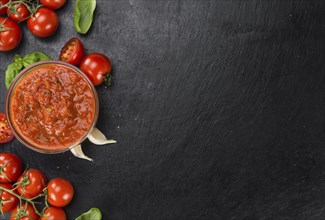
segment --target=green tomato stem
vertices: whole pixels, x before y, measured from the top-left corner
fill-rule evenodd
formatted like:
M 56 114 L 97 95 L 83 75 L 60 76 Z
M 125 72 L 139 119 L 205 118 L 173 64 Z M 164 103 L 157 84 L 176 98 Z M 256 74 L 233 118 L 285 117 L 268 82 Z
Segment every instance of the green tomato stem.
M 5 4 L 0 3 L 0 9 L 7 8 L 9 8 L 9 12 L 10 10 L 8 17 L 12 14 L 15 14 L 20 16 L 16 9 L 19 7 L 15 7 L 16 4 L 20 5 L 22 4 L 26 6 L 30 13 L 30 15 L 26 18 L 20 21 L 21 22 L 26 20 L 35 14 L 39 7 L 41 7 L 39 0 L 35 1 L 37 2 L 32 1 L 20 0 L 9 0 L 9 2 Z M 13 10 L 15 11 L 12 11 Z
M 37 202 L 33 201 L 41 197 L 45 197 L 46 201 L 47 199 L 47 194 L 43 193 L 36 196 L 37 197 L 30 198 L 26 198 L 14 192 L 14 190 L 8 189 L 4 187 L 0 186 L 0 191 L 5 191 L 13 195 L 19 199 L 19 207 L 22 207 L 23 201 L 26 203 L 30 203 L 33 207 L 36 213 L 40 216 L 42 216 L 42 213 L 39 212 L 35 205 L 35 204 Z

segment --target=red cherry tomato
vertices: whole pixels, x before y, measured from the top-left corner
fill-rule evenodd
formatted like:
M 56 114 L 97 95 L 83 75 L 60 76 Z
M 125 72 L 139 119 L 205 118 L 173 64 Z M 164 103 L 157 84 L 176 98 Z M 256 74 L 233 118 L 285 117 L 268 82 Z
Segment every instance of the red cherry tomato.
M 72 38 L 65 44 L 60 53 L 59 60 L 69 63 L 73 65 L 78 66 L 84 55 L 84 48 L 82 43 L 79 39 L 75 38 Z
M 16 24 L 13 20 L 6 18 L 0 18 L 0 51 L 9 51 L 15 48 L 19 45 L 20 42 L 22 37 L 22 33 L 21 29 L 18 24 Z
M 90 53 L 83 58 L 80 64 L 79 68 L 85 73 L 95 86 L 100 85 L 104 80 L 105 75 L 109 74 L 112 66 L 110 61 L 108 57 L 102 54 L 98 53 Z
M 17 189 L 19 194 L 24 197 L 27 198 L 33 198 L 41 194 L 46 185 L 46 178 L 44 174 L 40 170 L 34 169 L 30 169 L 26 171 L 18 178 L 17 183 L 19 183 Z
M 45 210 L 44 213 L 44 214 L 40 220 L 66 220 L 66 215 L 63 209 L 61 208 L 51 206 Z
M 73 187 L 69 181 L 63 178 L 57 178 L 50 180 L 47 186 L 48 194 L 48 202 L 52 205 L 58 207 L 63 207 L 67 205 L 71 202 L 72 199 L 74 194 L 74 190 Z
M 28 28 L 34 35 L 42 38 L 51 36 L 55 33 L 57 29 L 59 24 L 59 20 L 57 15 L 53 10 L 46 8 L 39 8 L 35 14 L 27 20 L 27 24 Z
M 15 181 L 20 175 L 22 171 L 22 163 L 21 161 L 16 155 L 8 153 L 1 153 L 0 156 L 0 182 L 3 183 L 9 183 Z
M 1 10 L 0 8 L 0 15 L 2 15 L 6 14 L 6 8 L 2 8 Z M 2 4 L 3 5 L 8 3 L 10 1 L 8 0 L 0 0 L 0 4 L 1 2 L 0 6 Z
M 11 213 L 11 215 L 10 220 L 39 220 L 40 217 L 36 212 L 32 205 L 29 202 L 26 206 L 26 203 L 23 203 L 21 207 L 17 206 Z
M 14 136 L 10 128 L 7 120 L 5 115 L 2 113 L 0 113 L 0 144 L 2 143 L 6 143 L 11 141 L 12 139 L 13 141 Z
M 16 3 L 18 4 L 13 5 L 11 8 L 7 8 L 7 15 L 13 20 L 17 22 L 20 22 L 24 20 L 29 17 L 30 13 L 30 12 L 26 6 L 27 5 Z
M 15 196 L 9 192 L 6 191 L 2 189 L 0 189 L 0 209 L 1 213 L 10 211 L 10 210 L 14 209 L 17 205 L 19 201 L 19 199 Z M 0 183 L 0 186 L 4 188 L 6 188 L 12 190 L 13 188 L 14 187 L 10 184 L 8 184 Z M 13 192 L 17 193 L 16 190 Z
M 55 10 L 60 8 L 65 4 L 66 0 L 40 0 L 40 3 L 46 7 L 51 9 Z

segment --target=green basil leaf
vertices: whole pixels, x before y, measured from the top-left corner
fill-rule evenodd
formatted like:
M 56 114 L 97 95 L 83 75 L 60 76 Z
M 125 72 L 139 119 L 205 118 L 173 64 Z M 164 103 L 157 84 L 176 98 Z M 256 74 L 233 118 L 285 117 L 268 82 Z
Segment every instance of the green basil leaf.
M 77 1 L 74 7 L 74 25 L 77 32 L 82 34 L 86 34 L 90 28 L 93 20 L 93 17 L 96 6 L 96 0 L 77 0 Z
M 16 62 L 11 63 L 13 64 L 15 68 L 19 70 L 23 68 L 23 66 L 22 62 L 18 63 Z
M 75 219 L 76 220 L 100 220 L 102 219 L 102 215 L 100 210 L 97 208 L 91 208 L 89 211 L 84 213 Z
M 6 72 L 5 80 L 5 84 L 7 89 L 11 86 L 10 85 L 16 76 L 18 75 L 21 70 L 22 69 L 18 69 L 15 67 L 15 63 L 10 63 L 12 64 L 8 65 Z
M 41 61 L 52 60 L 50 59 L 52 58 L 47 55 L 41 52 L 33 52 L 28 54 L 23 57 L 23 65 L 25 68 L 37 62 Z
M 15 68 L 19 70 L 23 68 L 23 60 L 21 56 L 17 54 L 14 56 L 14 62 Z
M 37 62 L 47 60 L 51 60 L 51 57 L 43 53 L 39 52 L 33 52 L 31 53 L 26 55 L 22 58 L 21 56 L 16 54 L 14 57 L 14 61 L 10 64 L 8 66 L 6 72 L 5 80 L 5 84 L 7 88 L 7 90 L 14 79 L 19 73 L 20 71 L 28 66 Z
M 22 61 L 22 57 L 20 55 L 16 54 L 15 54 L 14 58 L 14 62 L 19 63 L 23 62 Z

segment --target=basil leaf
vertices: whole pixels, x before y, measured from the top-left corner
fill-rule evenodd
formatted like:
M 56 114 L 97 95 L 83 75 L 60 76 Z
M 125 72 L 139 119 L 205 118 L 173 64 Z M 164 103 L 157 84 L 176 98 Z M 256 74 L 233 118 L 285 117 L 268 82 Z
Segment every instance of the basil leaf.
M 10 85 L 16 76 L 18 75 L 21 70 L 22 69 L 18 69 L 15 67 L 15 63 L 10 63 L 12 64 L 8 65 L 6 72 L 5 80 L 5 84 L 7 89 L 11 86 Z
M 96 6 L 96 0 L 77 0 L 77 1 L 74 7 L 74 25 L 77 32 L 82 34 L 86 34 L 90 28 L 93 20 L 93 17 Z
M 17 54 L 14 56 L 14 62 L 15 68 L 19 70 L 23 68 L 23 60 L 21 56 Z
M 91 208 L 88 212 L 84 213 L 75 219 L 76 220 L 100 220 L 102 219 L 102 215 L 100 210 L 97 208 Z
M 14 58 L 14 62 L 18 63 L 22 63 L 22 57 L 20 55 L 16 54 L 15 54 Z
M 16 62 L 11 63 L 13 64 L 16 69 L 20 70 L 24 67 L 23 66 L 22 62 L 18 63 Z
M 37 62 L 41 61 L 52 60 L 50 59 L 52 58 L 47 55 L 41 52 L 33 52 L 28 54 L 23 57 L 23 65 L 25 68 Z
M 33 52 L 26 55 L 22 58 L 21 56 L 16 54 L 14 57 L 14 61 L 10 64 L 8 66 L 6 72 L 5 83 L 7 90 L 14 79 L 19 73 L 21 70 L 29 66 L 30 65 L 40 61 L 49 60 L 51 60 L 51 57 L 41 52 Z

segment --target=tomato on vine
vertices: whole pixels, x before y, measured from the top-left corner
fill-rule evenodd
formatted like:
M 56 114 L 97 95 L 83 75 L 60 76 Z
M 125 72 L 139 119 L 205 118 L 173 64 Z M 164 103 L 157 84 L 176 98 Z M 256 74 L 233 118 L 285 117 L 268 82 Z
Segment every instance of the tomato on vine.
M 6 7 L 2 8 L 0 10 L 0 15 L 2 15 L 6 14 L 6 9 L 7 11 Z M 8 3 L 10 1 L 8 0 L 0 0 L 0 5 L 4 5 Z
M 18 185 L 17 189 L 19 194 L 24 197 L 27 198 L 33 198 L 41 194 L 46 185 L 46 178 L 44 174 L 44 173 L 39 170 L 35 169 L 29 169 L 23 173 L 18 179 L 16 185 Z
M 14 181 L 18 178 L 22 171 L 22 163 L 21 161 L 16 155 L 8 153 L 1 153 L 0 156 L 0 182 L 3 183 L 9 183 Z
M 17 22 L 20 22 L 28 18 L 30 14 L 30 12 L 26 5 L 21 3 L 19 3 L 12 5 L 13 6 L 7 8 L 7 13 L 8 17 L 9 17 L 13 20 Z
M 51 9 L 55 10 L 60 8 L 65 4 L 66 0 L 40 0 L 40 3 L 46 7 Z
M 0 190 L 0 213 L 7 212 L 13 209 L 18 205 L 19 199 L 14 195 L 9 192 L 2 190 Z M 5 188 L 8 189 L 12 190 L 13 188 L 14 187 L 10 184 L 0 183 L 0 186 Z M 14 191 L 15 193 L 17 192 L 15 191 Z
M 42 217 L 40 220 L 66 220 L 66 215 L 63 209 L 61 208 L 51 206 L 47 208 L 46 208 Z
M 39 216 L 40 217 L 37 213 L 34 207 L 29 203 L 23 203 L 22 206 L 20 206 L 18 205 L 11 213 L 11 215 L 10 220 L 39 220 Z
M 54 206 L 59 207 L 63 207 L 67 205 L 71 202 L 72 199 L 74 194 L 74 190 L 72 184 L 67 180 L 63 178 L 56 178 L 54 179 L 50 180 L 47 186 L 48 200 L 49 203 Z
M 27 24 L 28 28 L 31 32 L 33 34 L 38 37 L 45 38 L 43 37 L 48 37 L 52 35 L 56 32 L 57 29 L 59 24 L 59 20 L 57 15 L 53 10 L 46 8 L 39 8 L 34 15 L 33 15 L 27 20 Z
M 1 16 L 0 21 L 0 51 L 8 51 L 12 50 L 18 46 L 21 40 L 22 36 L 22 32 L 20 27 L 19 26 L 19 25 L 9 18 L 2 18 Z

